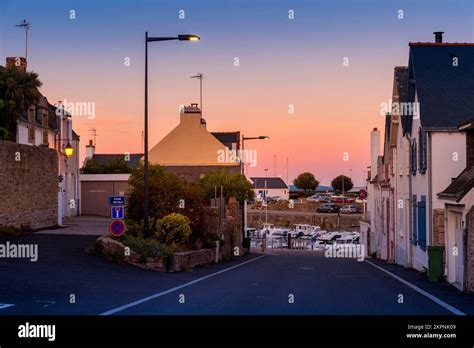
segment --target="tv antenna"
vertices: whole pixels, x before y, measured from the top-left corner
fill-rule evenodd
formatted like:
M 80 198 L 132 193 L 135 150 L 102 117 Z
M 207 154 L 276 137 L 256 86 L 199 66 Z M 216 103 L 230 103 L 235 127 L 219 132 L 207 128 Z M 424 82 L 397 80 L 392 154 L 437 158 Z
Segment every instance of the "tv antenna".
M 92 128 L 88 130 L 91 132 L 91 133 L 94 139 L 94 143 L 93 141 L 94 146 L 96 146 L 96 137 L 98 136 L 96 128 Z
M 203 75 L 202 73 L 198 73 L 194 76 L 189 77 L 192 78 L 198 78 L 200 81 L 200 100 L 201 116 L 203 113 L 202 96 L 202 83 Z
M 30 23 L 25 19 L 19 24 L 14 26 L 16 27 L 20 27 L 25 29 L 25 59 L 27 60 L 28 39 L 28 32 L 30 25 Z

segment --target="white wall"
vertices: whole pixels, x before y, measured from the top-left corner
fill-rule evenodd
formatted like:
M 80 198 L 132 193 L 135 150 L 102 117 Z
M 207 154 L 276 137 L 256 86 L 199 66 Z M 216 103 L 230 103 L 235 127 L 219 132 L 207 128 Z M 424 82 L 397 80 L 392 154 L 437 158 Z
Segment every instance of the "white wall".
M 464 132 L 437 132 L 432 134 L 432 163 L 433 209 L 444 209 L 444 203 L 437 199 L 437 193 L 442 191 L 451 183 L 452 179 L 457 177 L 466 167 L 466 137 Z
M 282 199 L 289 200 L 289 190 L 288 188 L 284 189 L 273 189 L 267 188 L 267 197 L 274 197 L 278 196 L 282 198 Z M 258 198 L 258 195 L 260 191 L 262 192 L 265 190 L 263 189 L 254 189 L 255 194 Z M 263 198 L 263 195 L 260 196 Z

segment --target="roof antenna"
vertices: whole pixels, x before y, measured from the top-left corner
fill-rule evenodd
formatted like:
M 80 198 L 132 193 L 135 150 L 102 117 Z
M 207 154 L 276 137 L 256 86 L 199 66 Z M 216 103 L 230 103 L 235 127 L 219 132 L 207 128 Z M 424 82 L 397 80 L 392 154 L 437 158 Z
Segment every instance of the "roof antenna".
M 27 61 L 27 57 L 28 39 L 28 32 L 30 24 L 25 18 L 20 24 L 14 26 L 17 27 L 21 27 L 25 29 L 25 58 Z
M 189 77 L 192 78 L 198 78 L 200 81 L 200 102 L 201 116 L 201 118 L 203 113 L 202 96 L 202 83 L 203 75 L 202 73 L 198 73 L 194 76 Z

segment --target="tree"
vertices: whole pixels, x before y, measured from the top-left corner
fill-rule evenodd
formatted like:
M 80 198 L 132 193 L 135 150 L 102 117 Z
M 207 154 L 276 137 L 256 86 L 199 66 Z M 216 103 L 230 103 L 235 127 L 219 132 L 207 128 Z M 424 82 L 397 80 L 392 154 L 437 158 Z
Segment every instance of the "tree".
M 344 191 L 345 193 L 349 191 L 353 188 L 353 184 L 352 179 L 344 175 L 340 175 L 338 176 L 332 180 L 331 185 L 333 187 L 335 191 L 340 192 Z M 343 182 L 344 184 L 344 190 L 343 189 Z
M 223 192 L 226 202 L 227 202 L 230 197 L 235 197 L 240 202 L 247 200 L 252 201 L 254 198 L 254 193 L 252 185 L 245 177 L 239 174 L 230 172 L 225 169 L 223 169 L 216 171 L 210 171 L 199 181 L 199 185 L 203 191 L 206 198 L 209 199 L 214 198 L 215 193 L 215 189 L 217 186 L 217 193 L 220 197 L 220 187 L 223 186 Z
M 189 218 L 190 224 L 192 231 L 198 233 L 202 230 L 203 214 L 206 204 L 206 200 L 202 191 L 195 185 L 190 184 L 169 172 L 163 167 L 159 165 L 149 165 L 149 205 L 150 231 L 153 235 L 156 231 L 156 225 L 154 222 L 172 213 L 179 213 Z M 129 182 L 130 190 L 127 199 L 126 215 L 128 219 L 140 225 L 143 220 L 144 200 L 144 172 L 143 165 L 132 170 Z
M 124 158 L 117 158 L 108 160 L 104 165 L 92 159 L 87 160 L 85 166 L 80 170 L 84 174 L 111 174 L 130 173 L 131 169 L 128 167 L 127 163 Z
M 308 172 L 303 172 L 305 173 L 301 173 L 294 181 L 294 184 L 297 188 L 302 189 L 305 191 L 311 190 L 312 191 L 316 190 L 319 184 L 319 181 L 315 179 L 314 175 L 313 174 Z
M 22 72 L 16 67 L 10 68 L 0 68 L 0 128 L 5 128 L 8 132 L 8 140 L 16 141 L 17 121 L 22 113 L 28 110 L 31 105 L 37 104 L 41 96 L 39 89 L 42 84 L 38 78 L 38 74 L 33 72 Z

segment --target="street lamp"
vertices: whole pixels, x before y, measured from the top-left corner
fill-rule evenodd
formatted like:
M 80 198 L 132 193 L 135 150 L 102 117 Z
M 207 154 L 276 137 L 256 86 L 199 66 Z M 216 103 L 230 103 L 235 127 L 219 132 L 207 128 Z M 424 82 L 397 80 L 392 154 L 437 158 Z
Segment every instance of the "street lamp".
M 66 146 L 64 150 L 65 150 L 65 154 L 67 157 L 71 157 L 73 154 L 73 148 L 69 141 L 68 144 Z
M 270 139 L 270 137 L 266 136 L 248 137 L 244 137 L 246 136 L 242 135 L 242 147 L 240 155 L 241 169 L 241 176 L 245 176 L 244 166 L 244 162 L 242 161 L 244 152 L 244 146 L 245 140 L 261 140 Z M 246 220 L 245 215 L 246 211 L 246 200 L 244 200 L 242 208 L 242 231 L 244 239 L 247 238 L 246 231 Z M 248 246 L 250 250 L 250 242 L 245 242 L 249 245 Z
M 242 147 L 240 159 L 241 165 L 241 174 L 244 175 L 245 175 L 244 170 L 242 159 L 244 152 L 244 146 L 245 140 L 263 140 L 270 139 L 270 137 L 268 136 L 247 137 L 246 138 L 243 134 L 242 136 Z
M 148 42 L 165 41 L 175 40 L 184 41 L 196 41 L 200 40 L 200 36 L 189 34 L 179 35 L 175 37 L 149 37 L 147 32 L 145 32 L 145 77 L 144 122 L 144 184 L 144 238 L 146 239 L 148 234 L 149 226 L 149 221 L 148 217 L 149 211 L 149 195 L 148 150 Z

